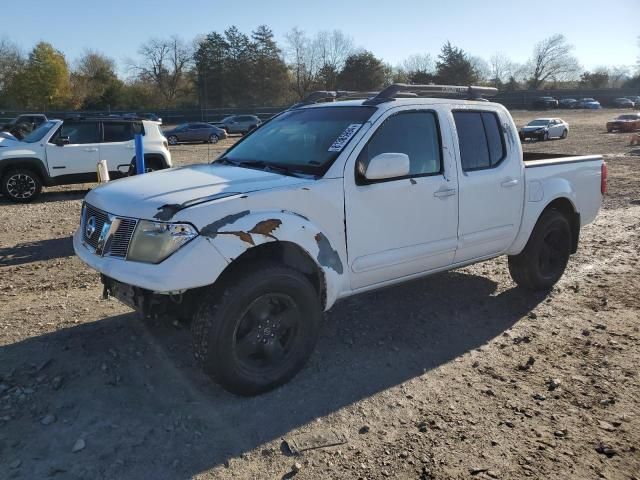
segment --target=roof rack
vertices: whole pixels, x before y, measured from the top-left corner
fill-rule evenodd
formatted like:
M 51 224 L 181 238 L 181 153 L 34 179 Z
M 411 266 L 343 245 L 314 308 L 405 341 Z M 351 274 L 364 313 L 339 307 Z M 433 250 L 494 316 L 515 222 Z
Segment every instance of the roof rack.
M 425 97 L 438 98 L 465 97 L 466 99 L 473 100 L 481 99 L 485 96 L 495 96 L 498 92 L 497 88 L 490 87 L 468 86 L 436 85 L 415 85 L 399 83 L 395 83 L 378 92 L 331 91 L 318 91 L 312 92 L 300 102 L 289 108 L 293 109 L 298 108 L 303 106 L 321 102 L 360 98 L 366 98 L 365 105 L 375 105 L 386 102 L 393 101 L 397 98 Z

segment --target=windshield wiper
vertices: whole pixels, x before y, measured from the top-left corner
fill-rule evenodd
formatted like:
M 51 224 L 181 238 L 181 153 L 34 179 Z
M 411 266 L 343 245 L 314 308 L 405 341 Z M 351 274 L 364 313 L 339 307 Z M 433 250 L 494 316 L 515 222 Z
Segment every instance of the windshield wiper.
M 245 161 L 234 161 L 224 157 L 222 157 L 215 161 L 234 166 L 248 168 L 264 170 L 291 176 L 300 177 L 312 176 L 305 173 L 280 164 L 274 164 L 267 162 L 257 160 Z

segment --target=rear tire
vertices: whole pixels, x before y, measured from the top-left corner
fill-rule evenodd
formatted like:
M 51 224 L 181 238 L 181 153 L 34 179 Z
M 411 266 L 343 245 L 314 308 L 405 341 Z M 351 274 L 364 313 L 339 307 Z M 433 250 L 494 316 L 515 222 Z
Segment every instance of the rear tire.
M 178 144 L 178 138 L 174 135 L 167 137 L 168 144 L 174 146 Z
M 285 383 L 298 373 L 306 363 L 316 344 L 322 313 L 322 309 L 316 290 L 306 277 L 297 271 L 283 266 L 268 264 L 260 267 L 250 275 L 233 278 L 204 299 L 193 318 L 192 329 L 195 356 L 202 362 L 204 370 L 225 389 L 233 393 L 245 396 L 257 395 L 275 388 Z
M 508 265 L 511 276 L 518 286 L 535 291 L 550 289 L 563 275 L 571 252 L 572 240 L 572 235 L 569 221 L 564 214 L 556 210 L 546 210 L 541 216 L 536 224 L 530 237 L 524 249 L 520 254 L 508 257 Z
M 39 175 L 30 170 L 24 169 L 17 169 L 7 172 L 2 178 L 0 188 L 1 193 L 10 200 L 17 203 L 28 203 L 32 201 L 40 195 L 42 188 L 42 182 Z

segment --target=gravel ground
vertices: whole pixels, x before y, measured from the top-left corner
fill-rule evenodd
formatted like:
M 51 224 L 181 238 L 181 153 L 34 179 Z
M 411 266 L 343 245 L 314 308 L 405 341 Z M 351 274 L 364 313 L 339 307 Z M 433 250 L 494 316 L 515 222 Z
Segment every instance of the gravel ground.
M 640 199 L 638 156 L 629 155 L 628 134 L 606 134 L 603 125 L 613 112 L 545 112 L 563 117 L 573 126 L 567 140 L 526 144 L 527 151 L 605 154 L 609 165 L 609 193 L 597 221 L 583 230 L 579 249 L 559 284 L 549 295 L 532 295 L 515 288 L 502 258 L 342 301 L 329 311 L 316 352 L 308 365 L 289 385 L 251 400 L 234 396 L 216 386 L 194 367 L 187 328 L 168 322 L 143 322 L 119 302 L 102 300 L 98 276 L 74 257 L 70 237 L 78 222 L 82 198 L 91 185 L 50 189 L 33 205 L 14 205 L 0 198 L 0 478 L 120 479 L 229 478 L 413 478 L 417 479 L 488 478 L 636 479 L 640 477 L 639 293 Z M 172 150 L 177 164 L 207 161 L 236 139 L 228 139 L 215 146 L 179 146 Z M 347 443 L 292 454 L 286 444 L 306 436 L 336 436 Z M 529 112 L 514 112 L 519 125 L 538 114 Z

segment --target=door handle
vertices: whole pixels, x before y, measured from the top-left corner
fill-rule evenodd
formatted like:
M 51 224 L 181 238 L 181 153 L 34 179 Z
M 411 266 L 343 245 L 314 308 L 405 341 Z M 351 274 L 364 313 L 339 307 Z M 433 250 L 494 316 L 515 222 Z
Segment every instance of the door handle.
M 85 148 L 85 151 L 88 152 L 97 152 L 98 150 L 98 148 L 92 147 L 88 148 Z
M 456 194 L 456 189 L 440 189 L 442 190 L 438 190 L 432 195 L 435 197 L 439 197 L 439 198 L 452 196 Z
M 506 178 L 501 184 L 501 186 L 507 188 L 515 186 L 519 184 L 519 180 L 518 179 L 510 178 Z

